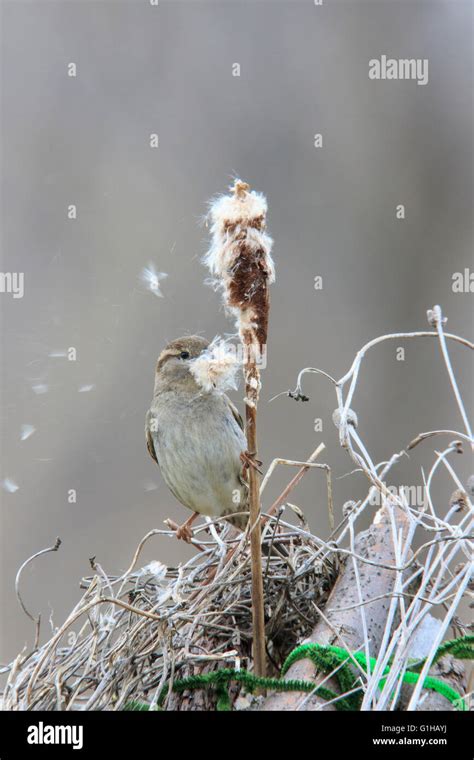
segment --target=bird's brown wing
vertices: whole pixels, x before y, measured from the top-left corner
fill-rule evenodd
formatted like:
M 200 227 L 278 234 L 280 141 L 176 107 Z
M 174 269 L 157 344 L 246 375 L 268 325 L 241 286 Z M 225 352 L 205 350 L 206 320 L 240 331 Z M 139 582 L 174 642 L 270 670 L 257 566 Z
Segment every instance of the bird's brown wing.
M 244 424 L 242 416 L 241 416 L 236 407 L 227 396 L 225 398 L 227 403 L 234 418 L 242 430 L 243 432 L 244 430 Z
M 146 443 L 148 451 L 153 460 L 159 465 L 158 461 L 154 447 L 153 439 L 150 428 L 150 421 L 152 418 L 155 419 L 151 413 L 151 409 L 147 414 L 146 419 L 145 431 L 146 439 Z
M 245 433 L 245 429 L 243 419 L 235 405 L 232 402 L 226 395 L 225 399 L 234 418 L 241 429 Z M 248 477 L 246 468 L 243 466 L 240 475 L 240 483 L 248 488 Z

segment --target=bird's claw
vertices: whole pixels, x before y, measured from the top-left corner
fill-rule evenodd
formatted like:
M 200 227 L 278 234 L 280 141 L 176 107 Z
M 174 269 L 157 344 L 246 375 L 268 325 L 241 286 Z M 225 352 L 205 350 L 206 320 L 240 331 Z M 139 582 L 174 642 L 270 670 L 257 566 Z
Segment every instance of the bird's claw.
M 179 540 L 183 540 L 187 543 L 191 543 L 193 537 L 192 530 L 188 527 L 190 526 L 182 525 L 177 527 L 176 534 L 176 538 Z
M 253 467 L 258 473 L 262 475 L 263 473 L 259 468 L 263 463 L 262 461 L 257 459 L 253 458 L 249 452 L 245 451 L 240 453 L 240 458 L 244 466 L 244 469 L 248 469 L 249 467 Z
M 169 518 L 164 521 L 169 528 L 175 532 L 175 535 L 178 540 L 183 540 L 187 543 L 191 543 L 193 536 L 190 526 L 185 523 L 181 525 L 179 525 L 171 519 Z

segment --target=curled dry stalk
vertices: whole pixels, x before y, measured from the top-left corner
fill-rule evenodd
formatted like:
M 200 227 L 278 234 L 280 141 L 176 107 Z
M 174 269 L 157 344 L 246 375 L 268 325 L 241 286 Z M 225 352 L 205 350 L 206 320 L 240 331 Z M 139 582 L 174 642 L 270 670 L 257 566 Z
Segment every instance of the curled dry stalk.
M 348 502 L 344 519 L 333 534 L 338 546 L 338 554 L 348 558 L 319 622 L 310 636 L 310 641 L 338 643 L 353 652 L 359 649 L 376 659 L 374 670 L 358 674 L 362 696 L 362 710 L 408 710 L 449 709 L 443 697 L 422 689 L 424 678 L 429 674 L 441 676 L 459 692 L 465 691 L 464 669 L 457 663 L 433 663 L 437 649 L 452 627 L 454 635 L 465 635 L 473 626 L 462 622 L 458 612 L 461 601 L 472 596 L 474 510 L 471 499 L 447 457 L 463 453 L 462 440 L 473 444 L 471 428 L 447 349 L 447 341 L 456 342 L 472 350 L 474 345 L 464 338 L 444 332 L 445 320 L 438 305 L 427 313 L 428 320 L 437 331 L 390 334 L 378 337 L 365 345 L 357 354 L 348 372 L 339 381 L 317 368 L 306 368 L 300 372 L 295 390 L 287 395 L 298 400 L 308 400 L 301 387 L 302 376 L 308 372 L 324 376 L 334 383 L 338 406 L 332 417 L 339 431 L 340 443 L 369 482 L 369 493 L 361 503 Z M 420 434 L 410 442 L 406 450 L 393 455 L 388 462 L 375 463 L 359 435 L 357 415 L 352 408 L 362 360 L 369 349 L 387 340 L 418 339 L 427 337 L 437 338 L 465 431 L 435 430 Z M 445 434 L 453 435 L 456 439 L 443 451 L 435 451 L 435 460 L 427 477 L 423 472 L 424 502 L 420 505 L 410 504 L 402 487 L 395 493 L 386 486 L 385 478 L 396 464 L 422 441 Z M 335 709 L 321 700 L 293 694 L 272 696 L 265 702 L 264 709 L 318 709 Z M 455 489 L 445 516 L 439 513 L 446 505 L 438 505 L 433 490 L 434 482 L 443 466 L 452 480 Z M 375 496 L 381 505 L 368 532 L 356 534 L 355 526 Z M 416 659 L 424 661 L 419 680 L 411 689 L 403 685 L 402 676 Z M 286 678 L 315 678 L 314 669 L 309 662 L 298 662 L 288 672 Z M 388 665 L 391 671 L 381 687 L 380 679 Z M 436 611 L 443 613 L 438 618 L 432 614 Z M 349 549 L 341 545 L 349 540 Z
M 20 578 L 25 568 L 32 562 L 39 557 L 45 554 L 58 551 L 61 544 L 61 540 L 58 536 L 52 546 L 37 552 L 23 562 L 18 571 L 15 580 L 15 592 L 19 603 L 23 611 L 35 624 L 35 638 L 34 647 L 36 648 L 38 645 L 40 635 L 41 619 L 40 613 L 36 618 L 29 612 L 24 603 L 20 590 Z

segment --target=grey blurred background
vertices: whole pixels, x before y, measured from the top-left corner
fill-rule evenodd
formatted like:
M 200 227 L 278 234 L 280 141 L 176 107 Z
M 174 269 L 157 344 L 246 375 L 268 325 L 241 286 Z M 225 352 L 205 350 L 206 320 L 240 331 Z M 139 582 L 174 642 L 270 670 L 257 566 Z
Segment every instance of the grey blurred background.
M 141 537 L 169 516 L 180 522 L 189 515 L 167 490 L 144 444 L 144 416 L 151 399 L 155 359 L 166 341 L 190 331 L 209 337 L 233 331 L 215 293 L 203 284 L 206 274 L 199 260 L 207 245 L 207 230 L 199 223 L 209 198 L 239 176 L 267 195 L 278 280 L 273 288 L 269 350 L 260 410 L 260 453 L 266 467 L 275 456 L 305 459 L 322 439 L 328 447 L 321 459 L 333 467 L 337 518 L 345 500 L 365 495 L 364 476 L 337 479 L 354 468 L 339 446 L 331 416 L 336 404 L 332 387 L 324 377 L 308 376 L 303 386 L 311 401 L 302 405 L 282 396 L 268 405 L 273 395 L 294 387 L 299 368 L 315 365 L 338 377 L 347 370 L 358 348 L 380 333 L 427 328 L 426 309 L 441 303 L 452 331 L 472 337 L 472 294 L 451 292 L 452 273 L 472 266 L 472 6 L 471 2 L 327 1 L 319 8 L 311 0 L 261 2 L 161 0 L 156 8 L 147 1 L 2 1 L 2 271 L 25 272 L 24 299 L 0 294 L 2 321 L 1 418 L 1 523 L 1 661 L 9 661 L 33 636 L 33 626 L 19 609 L 14 592 L 14 575 L 24 559 L 62 537 L 60 552 L 42 557 L 26 570 L 21 584 L 24 601 L 33 614 L 43 613 L 42 641 L 64 617 L 80 595 L 79 579 L 90 572 L 88 558 L 95 555 L 110 574 L 125 570 Z M 435 341 L 384 344 L 366 357 L 353 405 L 359 417 L 359 431 L 375 461 L 385 460 L 424 429 L 463 428 Z M 368 60 L 380 56 L 429 58 L 429 83 L 368 80 Z M 322 473 L 310 473 L 292 496 L 320 535 L 329 533 Z M 390 484 L 421 485 L 421 467 L 431 466 L 433 445 L 425 444 L 394 471 Z M 164 537 L 147 544 L 142 559 L 177 564 L 194 550 Z M 450 350 L 467 406 L 472 402 L 472 359 L 456 344 Z M 166 274 L 161 300 L 148 291 L 138 276 L 149 261 Z M 294 473 L 286 468 L 275 475 L 265 499 L 266 507 Z M 453 462 L 464 481 L 473 469 L 467 454 Z M 442 505 L 453 488 L 440 477 L 437 494 Z M 78 351 L 75 363 L 59 355 L 71 347 Z M 406 220 L 396 221 L 395 206 L 406 205 Z M 78 219 L 67 220 L 67 205 L 77 204 Z M 396 361 L 397 345 L 406 345 L 405 362 Z M 34 434 L 21 441 L 24 424 L 35 426 Z M 77 78 L 66 76 L 69 62 L 77 63 Z M 150 133 L 159 134 L 159 148 L 149 148 Z M 314 133 L 323 133 L 323 148 L 314 148 Z M 323 291 L 313 290 L 316 275 L 323 276 Z M 68 489 L 77 489 L 77 503 L 68 503 Z M 322 418 L 323 432 L 314 432 L 314 418 Z M 241 77 L 232 77 L 232 64 L 240 63 Z

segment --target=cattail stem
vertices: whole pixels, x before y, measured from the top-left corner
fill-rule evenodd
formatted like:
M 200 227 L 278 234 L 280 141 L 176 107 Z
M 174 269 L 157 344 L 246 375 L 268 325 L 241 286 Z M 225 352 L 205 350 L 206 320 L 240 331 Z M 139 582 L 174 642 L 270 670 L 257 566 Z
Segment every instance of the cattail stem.
M 263 581 L 261 548 L 260 491 L 259 473 L 255 467 L 249 466 L 249 509 L 252 582 L 252 607 L 254 671 L 257 676 L 266 676 L 266 659 L 264 607 Z M 257 454 L 257 407 L 246 405 L 246 428 L 248 451 L 249 456 L 255 461 Z M 247 387 L 247 394 L 251 389 Z
M 236 323 L 244 354 L 243 366 L 246 390 L 246 426 L 249 467 L 249 516 L 252 577 L 253 653 L 254 671 L 257 676 L 265 676 L 266 660 L 261 538 L 259 479 L 255 461 L 257 453 L 257 405 L 260 389 L 259 362 L 266 347 L 269 309 L 269 286 L 275 279 L 274 265 L 271 256 L 272 240 L 266 233 L 266 199 L 261 194 L 251 191 L 248 184 L 236 179 L 230 195 L 218 198 L 211 206 L 210 215 L 212 222 L 212 244 L 204 259 L 217 286 L 222 289 L 227 310 L 236 317 Z

